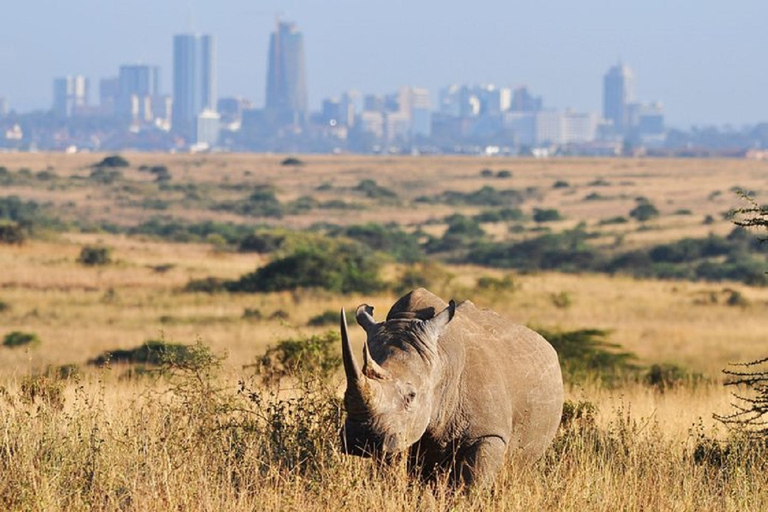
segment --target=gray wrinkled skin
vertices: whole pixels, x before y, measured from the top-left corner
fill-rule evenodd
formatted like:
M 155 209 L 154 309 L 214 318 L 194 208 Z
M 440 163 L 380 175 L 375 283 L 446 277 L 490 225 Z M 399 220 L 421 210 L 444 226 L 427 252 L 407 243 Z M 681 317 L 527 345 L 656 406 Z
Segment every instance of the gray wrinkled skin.
M 537 460 L 551 443 L 560 422 L 563 402 L 563 383 L 556 352 L 546 340 L 534 331 L 506 320 L 492 311 L 478 308 L 469 301 L 449 304 L 421 287 L 404 296 L 394 304 L 385 321 L 377 323 L 372 316 L 373 308 L 364 304 L 357 309 L 357 321 L 367 333 L 362 367 L 351 351 L 343 310 L 341 323 L 343 356 L 347 383 L 344 399 L 347 417 L 341 436 L 344 451 L 350 454 L 388 459 L 399 453 L 407 453 L 411 466 L 427 479 L 448 470 L 454 483 L 481 487 L 491 483 L 509 455 L 523 462 Z

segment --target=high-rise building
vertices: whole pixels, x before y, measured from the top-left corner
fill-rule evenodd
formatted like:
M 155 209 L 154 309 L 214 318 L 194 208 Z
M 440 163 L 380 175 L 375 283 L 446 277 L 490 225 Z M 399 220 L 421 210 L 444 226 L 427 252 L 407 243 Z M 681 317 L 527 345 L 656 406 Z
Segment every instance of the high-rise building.
M 173 67 L 173 130 L 191 140 L 193 139 L 195 123 L 198 115 L 205 110 L 215 111 L 217 102 L 216 95 L 216 75 L 215 42 L 213 36 L 209 35 L 183 34 L 174 36 Z
M 140 65 L 122 65 L 119 70 L 118 87 L 118 100 L 117 111 L 120 117 L 131 121 L 148 122 L 153 121 L 152 105 L 153 99 L 159 95 L 160 70 L 158 66 Z
M 603 99 L 603 117 L 607 120 L 612 121 L 615 133 L 625 135 L 629 128 L 629 106 L 634 100 L 634 78 L 631 69 L 619 62 L 617 65 L 611 67 L 604 76 Z
M 116 112 L 119 93 L 119 77 L 102 78 L 99 83 L 99 104 L 105 115 L 110 116 L 114 115 Z
M 542 110 L 543 106 L 542 96 L 534 97 L 528 90 L 526 86 L 515 88 L 511 101 L 510 110 L 517 112 L 534 112 Z
M 272 33 L 270 41 L 265 110 L 271 113 L 275 121 L 280 124 L 291 124 L 296 127 L 304 125 L 307 115 L 307 88 L 303 34 L 296 28 L 295 24 L 286 22 L 278 22 L 276 31 Z
M 5 97 L 0 97 L 0 118 L 2 118 L 8 115 L 9 108 L 8 107 L 8 101 Z
M 53 110 L 56 115 L 60 117 L 70 117 L 77 112 L 78 108 L 88 105 L 89 80 L 85 77 L 80 75 L 58 78 L 54 79 L 53 86 Z

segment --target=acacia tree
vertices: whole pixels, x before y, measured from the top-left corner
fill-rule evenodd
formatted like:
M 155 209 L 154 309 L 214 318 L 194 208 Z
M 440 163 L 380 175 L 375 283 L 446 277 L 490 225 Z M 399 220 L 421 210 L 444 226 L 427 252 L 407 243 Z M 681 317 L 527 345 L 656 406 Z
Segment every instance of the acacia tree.
M 768 436 L 768 357 L 745 363 L 731 364 L 732 369 L 722 370 L 729 378 L 724 385 L 746 390 L 746 393 L 738 392 L 732 393 L 739 402 L 734 404 L 735 412 L 723 416 L 715 414 L 715 418 L 727 425 L 743 429 L 761 436 Z M 760 205 L 752 198 L 743 193 L 742 197 L 751 203 L 749 207 L 740 209 L 735 212 L 739 218 L 733 222 L 739 226 L 746 228 L 754 228 L 768 230 L 768 205 Z M 761 242 L 768 242 L 768 237 L 762 237 Z

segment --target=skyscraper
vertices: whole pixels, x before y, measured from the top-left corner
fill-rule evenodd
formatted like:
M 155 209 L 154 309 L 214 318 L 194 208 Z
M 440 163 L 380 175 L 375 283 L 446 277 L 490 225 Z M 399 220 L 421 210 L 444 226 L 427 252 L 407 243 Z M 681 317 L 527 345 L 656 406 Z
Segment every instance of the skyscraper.
M 278 22 L 276 31 L 272 33 L 270 40 L 268 72 L 265 110 L 271 113 L 275 121 L 281 124 L 292 124 L 299 127 L 305 123 L 307 109 L 307 90 L 303 36 L 293 23 L 283 22 Z
M 183 34 L 174 36 L 173 75 L 173 130 L 190 139 L 193 135 L 197 115 L 206 110 L 215 111 L 216 105 L 216 77 L 215 44 L 213 36 L 207 35 Z
M 121 117 L 133 121 L 151 122 L 153 117 L 152 108 L 152 102 L 159 94 L 159 78 L 160 74 L 158 66 L 140 65 L 122 65 L 119 70 L 118 93 L 118 112 Z
M 87 78 L 83 76 L 77 75 L 54 79 L 53 86 L 53 110 L 56 115 L 60 117 L 70 117 L 77 112 L 78 107 L 87 105 L 88 101 L 89 82 Z
M 608 120 L 612 120 L 615 133 L 620 134 L 625 134 L 629 128 L 629 105 L 633 102 L 634 90 L 634 78 L 631 69 L 620 62 L 616 65 L 611 67 L 604 77 L 603 98 L 603 117 Z

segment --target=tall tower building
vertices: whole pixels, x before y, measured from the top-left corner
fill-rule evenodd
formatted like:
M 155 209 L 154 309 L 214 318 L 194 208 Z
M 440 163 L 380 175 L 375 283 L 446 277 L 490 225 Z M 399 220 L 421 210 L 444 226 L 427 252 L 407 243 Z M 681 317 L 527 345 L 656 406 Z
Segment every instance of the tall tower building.
M 205 110 L 215 111 L 216 105 L 216 75 L 215 42 L 213 36 L 207 35 L 184 34 L 174 36 L 173 67 L 173 113 L 172 118 L 174 131 L 189 138 L 193 136 L 196 117 Z
M 278 22 L 276 30 L 271 36 L 270 41 L 266 99 L 265 110 L 271 113 L 276 122 L 283 124 L 303 125 L 305 121 L 307 112 L 307 90 L 303 34 L 296 28 L 295 24 L 286 22 Z
M 77 112 L 78 107 L 85 106 L 88 104 L 88 99 L 89 83 L 87 78 L 80 75 L 58 78 L 54 79 L 53 86 L 53 110 L 56 115 L 60 117 L 70 117 Z
M 630 68 L 620 62 L 616 65 L 611 67 L 604 77 L 603 98 L 603 118 L 613 121 L 614 131 L 619 134 L 625 134 L 629 128 L 629 106 L 634 100 L 634 77 Z
M 144 122 L 151 121 L 153 117 L 152 110 L 152 102 L 159 94 L 160 71 L 158 66 L 140 65 L 122 65 L 119 70 L 118 87 L 118 112 L 121 117 L 133 121 L 140 121 Z

